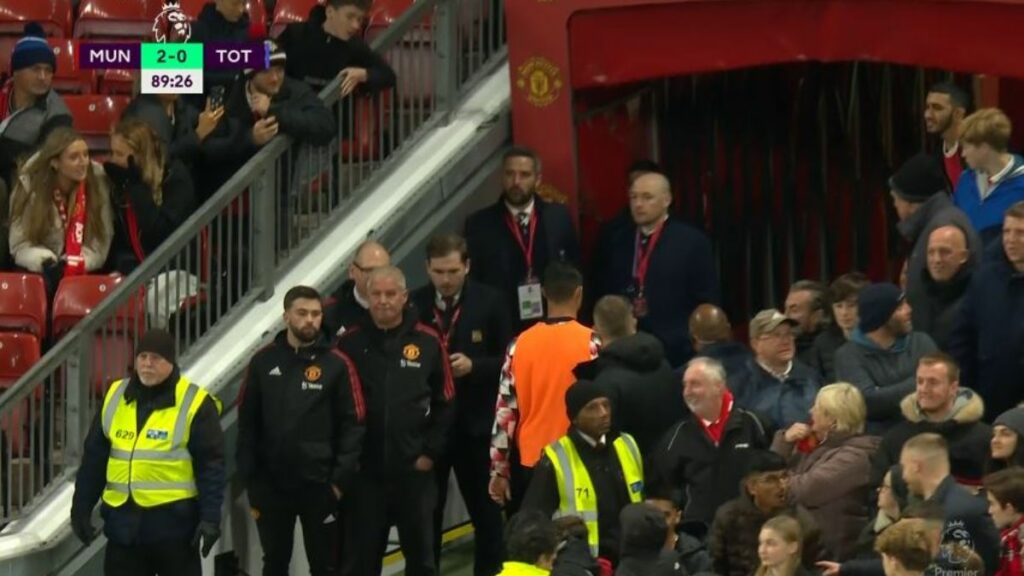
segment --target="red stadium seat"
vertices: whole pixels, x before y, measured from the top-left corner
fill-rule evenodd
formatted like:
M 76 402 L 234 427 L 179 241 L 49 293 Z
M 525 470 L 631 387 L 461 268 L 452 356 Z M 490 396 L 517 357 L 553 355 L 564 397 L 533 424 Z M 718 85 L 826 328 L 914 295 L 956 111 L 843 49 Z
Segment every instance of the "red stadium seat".
M 48 36 L 69 37 L 71 33 L 72 14 L 71 7 L 71 0 L 4 0 L 0 9 L 0 35 L 11 36 L 22 36 L 26 22 L 34 21 L 40 24 Z
M 84 136 L 92 152 L 101 152 L 109 151 L 109 136 L 112 128 L 119 120 L 123 111 L 130 101 L 130 97 L 122 96 L 88 95 L 65 96 L 64 100 L 72 115 L 74 128 Z
M 160 13 L 162 6 L 161 0 L 82 0 L 78 9 L 78 15 L 74 28 L 74 37 L 90 37 L 103 36 L 110 37 L 151 38 L 155 17 Z
M 373 98 L 356 96 L 353 124 L 350 135 L 341 140 L 342 156 L 347 162 L 380 160 L 373 157 L 375 151 L 373 145 L 377 142 L 378 128 L 378 113 Z
M 0 395 L 7 388 L 11 386 L 40 359 L 40 340 L 33 334 L 14 332 L 0 332 Z M 27 428 L 29 421 L 29 403 L 35 404 L 35 415 L 39 414 L 43 390 L 39 388 L 37 393 L 24 399 L 5 417 L 0 419 L 0 429 L 12 448 L 12 456 L 21 457 L 28 449 L 29 432 Z
M 110 294 L 115 290 L 123 278 L 119 276 L 99 275 L 85 275 L 64 278 L 57 289 L 53 306 L 53 334 L 58 338 L 65 334 L 94 309 Z M 108 325 L 109 330 L 124 334 L 141 333 L 145 322 L 144 298 L 141 290 L 138 294 L 121 307 Z
M 0 332 L 0 388 L 4 388 L 13 384 L 33 366 L 40 359 L 40 341 L 35 335 L 21 332 Z
M 246 5 L 246 9 L 249 15 L 251 23 L 265 28 L 267 18 L 264 3 L 260 0 L 247 0 Z M 181 0 L 180 5 L 181 9 L 191 20 L 195 20 L 207 3 L 212 3 L 212 0 Z
M 126 377 L 133 366 L 134 358 L 134 340 L 131 335 L 119 334 L 98 335 L 93 342 L 92 390 L 97 397 L 102 397 L 108 385 L 118 379 Z
M 41 275 L 25 273 L 0 273 L 0 330 L 12 330 L 26 332 L 35 336 L 39 342 L 46 336 L 47 298 L 44 281 Z
M 102 71 L 98 78 L 96 89 L 97 93 L 105 95 L 115 95 L 130 96 L 133 94 L 136 75 L 135 71 L 120 69 L 110 69 Z
M 55 52 L 57 67 L 53 78 L 53 89 L 62 93 L 88 93 L 92 91 L 93 85 L 93 75 L 91 70 L 80 70 L 78 63 L 78 41 L 73 39 L 50 39 L 49 43 Z
M 288 24 L 293 23 L 306 21 L 311 9 L 315 6 L 323 3 L 317 0 L 278 0 L 276 6 L 272 24 L 270 30 L 270 35 L 272 38 L 278 36 Z
M 11 56 L 14 46 L 18 42 L 18 37 L 8 36 L 0 37 L 0 79 L 10 73 Z

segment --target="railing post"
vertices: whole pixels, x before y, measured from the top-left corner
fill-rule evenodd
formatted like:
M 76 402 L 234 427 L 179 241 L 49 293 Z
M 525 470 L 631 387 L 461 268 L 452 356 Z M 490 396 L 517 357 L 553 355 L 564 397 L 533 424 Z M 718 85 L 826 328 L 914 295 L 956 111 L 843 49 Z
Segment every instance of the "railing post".
M 435 113 L 441 114 L 442 122 L 448 124 L 451 114 L 455 107 L 458 81 L 459 44 L 458 31 L 459 0 L 440 0 L 436 6 L 433 23 L 434 29 L 434 65 Z
M 287 210 L 278 216 L 277 211 L 285 201 L 278 198 L 279 194 L 287 191 L 277 191 L 277 161 L 271 161 L 262 167 L 263 175 L 250 190 L 253 222 L 251 254 L 253 275 L 252 282 L 254 288 L 259 287 L 258 297 L 260 301 L 267 301 L 272 297 L 275 279 L 274 275 L 277 251 L 275 228 L 278 220 L 285 224 L 280 231 L 282 245 L 286 247 L 288 243 Z
M 90 423 L 89 401 L 92 393 L 93 351 L 94 335 L 83 334 L 79 341 L 76 353 L 68 357 L 64 374 L 67 398 L 65 411 L 66 431 L 65 461 L 67 465 L 77 465 L 81 460 L 84 442 Z M 59 369 L 49 376 L 51 387 L 55 384 L 55 376 L 59 374 Z M 103 408 L 101 403 L 96 410 Z

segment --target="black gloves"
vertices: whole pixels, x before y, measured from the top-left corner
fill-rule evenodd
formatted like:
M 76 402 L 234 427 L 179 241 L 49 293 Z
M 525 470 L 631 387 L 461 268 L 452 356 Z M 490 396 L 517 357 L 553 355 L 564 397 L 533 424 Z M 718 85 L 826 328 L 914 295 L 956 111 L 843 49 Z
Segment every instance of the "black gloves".
M 86 545 L 89 545 L 95 538 L 96 534 L 95 529 L 92 524 L 91 516 L 90 512 L 82 512 L 73 508 L 71 512 L 71 528 L 76 537 Z
M 202 541 L 201 553 L 203 557 L 207 557 L 216 541 L 219 539 L 221 532 L 217 525 L 210 522 L 202 521 L 198 525 L 192 541 L 192 547 L 198 547 Z

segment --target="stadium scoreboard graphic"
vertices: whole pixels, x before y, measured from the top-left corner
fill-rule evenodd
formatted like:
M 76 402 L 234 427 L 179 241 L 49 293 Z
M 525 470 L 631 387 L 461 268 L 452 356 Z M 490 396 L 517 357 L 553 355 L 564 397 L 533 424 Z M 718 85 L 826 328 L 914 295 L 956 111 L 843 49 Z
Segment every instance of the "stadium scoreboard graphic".
M 82 42 L 79 52 L 79 69 L 127 69 L 140 71 L 140 91 L 144 94 L 174 93 L 179 94 L 204 94 L 203 78 L 204 70 L 258 70 L 269 68 L 269 50 L 266 43 L 261 42 L 187 43 L 132 43 Z

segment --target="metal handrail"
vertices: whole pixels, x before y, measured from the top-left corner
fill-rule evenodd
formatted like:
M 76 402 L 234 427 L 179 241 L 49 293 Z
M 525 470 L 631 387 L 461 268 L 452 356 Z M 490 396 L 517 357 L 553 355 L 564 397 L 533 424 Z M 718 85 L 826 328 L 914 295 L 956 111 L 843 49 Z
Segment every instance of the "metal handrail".
M 28 409 L 30 422 L 28 493 L 15 503 L 11 486 L 11 458 L 0 467 L 0 477 L 7 475 L 8 484 L 0 492 L 0 524 L 25 513 L 77 464 L 85 432 L 96 406 L 93 367 L 99 366 L 105 378 L 121 372 L 106 370 L 124 358 L 93 351 L 103 334 L 127 334 L 123 349 L 132 350 L 139 331 L 111 326 L 125 317 L 125 307 L 162 274 L 184 274 L 186 289 L 154 286 L 157 304 L 162 293 L 167 309 L 178 311 L 183 295 L 208 297 L 208 306 L 186 317 L 185 334 L 194 321 L 198 337 L 184 336 L 183 357 L 217 335 L 246 304 L 271 297 L 274 282 L 289 265 L 292 253 L 306 248 L 343 216 L 342 209 L 362 200 L 367 190 L 393 167 L 419 135 L 438 122 L 447 122 L 448 114 L 473 81 L 504 55 L 502 10 L 485 18 L 492 0 L 418 0 L 370 43 L 372 48 L 387 56 L 399 76 L 399 85 L 381 94 L 339 99 L 341 78 L 336 78 L 318 95 L 334 114 L 338 130 L 329 146 L 297 145 L 288 136 L 278 136 L 261 149 L 84 318 L 69 331 L 26 374 L 0 396 L 0 424 L 17 422 L 18 410 Z M 374 127 L 369 139 L 354 144 L 338 136 L 365 121 Z M 148 310 L 137 312 L 126 326 L 149 326 L 156 322 Z M 483 46 L 483 42 L 465 42 L 469 32 L 483 38 L 485 27 L 493 40 L 481 52 L 464 46 Z M 216 277 L 201 263 L 204 257 L 218 259 Z M 218 252 L 202 246 L 204 233 L 214 237 Z M 229 209 L 247 203 L 241 214 L 228 215 Z M 57 447 L 62 449 L 60 466 L 53 465 Z M 9 437 L 0 447 L 14 449 Z M 56 424 L 58 415 L 63 415 L 63 429 Z M 33 418 L 44 417 L 37 430 Z M 209 325 L 201 329 L 203 313 Z M 359 117 L 360 106 L 370 111 Z

